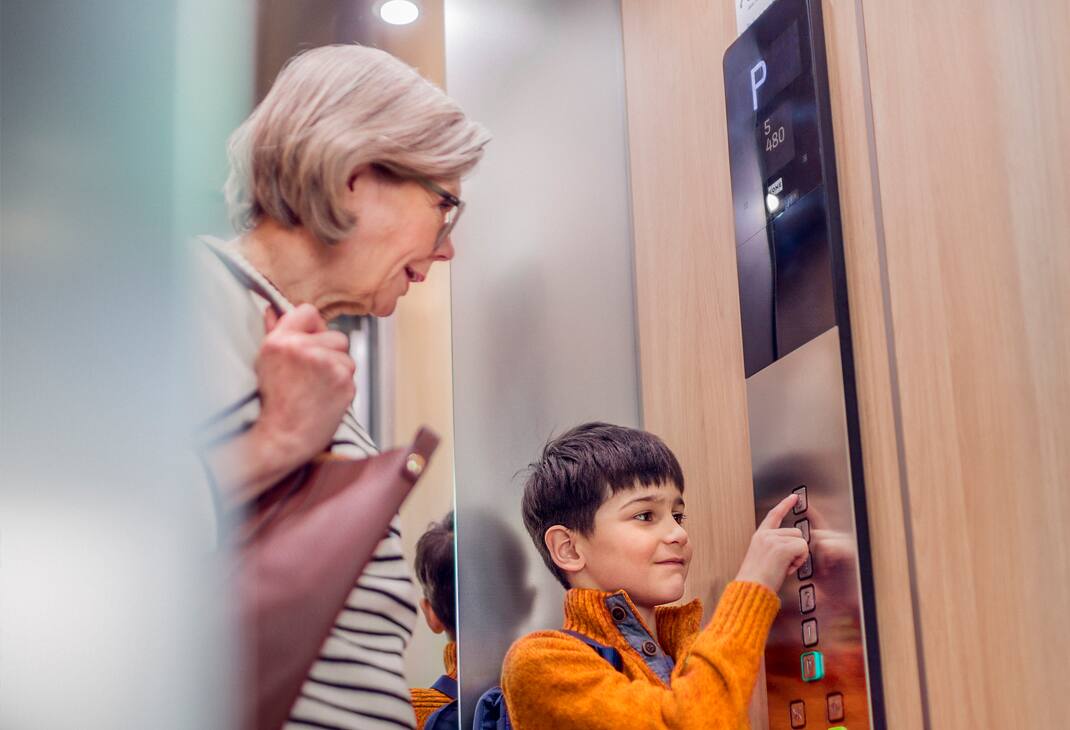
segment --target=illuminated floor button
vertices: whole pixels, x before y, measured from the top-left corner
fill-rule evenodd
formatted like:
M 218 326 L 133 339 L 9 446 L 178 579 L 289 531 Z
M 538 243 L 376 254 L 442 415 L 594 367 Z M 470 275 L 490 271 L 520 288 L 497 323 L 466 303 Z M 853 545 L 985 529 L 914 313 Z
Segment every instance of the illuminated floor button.
M 818 642 L 818 627 L 816 618 L 805 620 L 802 624 L 802 632 L 803 646 L 808 647 L 815 646 Z
M 799 599 L 800 612 L 804 614 L 814 611 L 816 607 L 816 598 L 814 585 L 810 584 L 801 587 L 799 591 Z
M 827 695 L 826 704 L 827 702 L 827 718 L 829 722 L 838 722 L 844 720 L 845 713 L 844 706 L 844 699 L 842 693 L 837 692 Z
M 812 554 L 808 553 L 805 561 L 802 566 L 798 570 L 797 575 L 799 580 L 805 580 L 811 578 L 813 575 L 813 565 Z
M 791 728 L 804 728 L 806 724 L 805 704 L 802 700 L 790 702 L 789 713 Z
M 808 519 L 804 519 L 795 523 L 794 527 L 801 530 L 803 539 L 809 544 L 811 538 L 810 531 L 810 524 Z
M 837 727 L 832 727 L 827 730 L 847 730 L 847 728 L 843 726 L 835 726 Z
M 802 654 L 801 659 L 801 668 L 803 681 L 810 682 L 817 681 L 823 678 L 825 672 L 822 652 L 813 651 Z
M 793 490 L 794 494 L 798 495 L 797 501 L 793 508 L 793 514 L 801 514 L 807 510 L 807 487 L 803 485 Z

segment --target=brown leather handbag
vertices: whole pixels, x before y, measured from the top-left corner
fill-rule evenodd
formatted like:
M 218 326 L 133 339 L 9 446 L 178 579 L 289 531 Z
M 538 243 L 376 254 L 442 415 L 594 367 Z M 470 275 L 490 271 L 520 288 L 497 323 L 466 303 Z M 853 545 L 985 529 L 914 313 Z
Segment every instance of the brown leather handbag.
M 282 726 L 352 587 L 387 532 L 391 520 L 423 472 L 440 439 L 426 428 L 420 430 L 410 446 L 358 461 L 323 455 L 260 497 L 238 532 L 234 577 L 241 642 L 240 668 L 243 686 L 240 698 L 243 729 L 274 730 Z

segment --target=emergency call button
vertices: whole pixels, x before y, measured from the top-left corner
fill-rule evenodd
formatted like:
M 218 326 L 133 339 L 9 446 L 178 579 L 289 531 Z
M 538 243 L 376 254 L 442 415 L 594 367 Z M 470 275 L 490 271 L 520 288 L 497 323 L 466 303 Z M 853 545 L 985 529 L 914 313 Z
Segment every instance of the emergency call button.
M 808 682 L 818 681 L 824 677 L 825 671 L 823 657 L 821 651 L 810 651 L 801 655 L 801 671 L 803 681 Z

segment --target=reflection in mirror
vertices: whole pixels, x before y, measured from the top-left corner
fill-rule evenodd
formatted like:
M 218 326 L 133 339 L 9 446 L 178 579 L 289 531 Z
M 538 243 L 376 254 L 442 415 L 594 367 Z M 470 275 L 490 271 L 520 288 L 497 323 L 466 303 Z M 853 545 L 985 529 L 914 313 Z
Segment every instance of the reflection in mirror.
M 454 515 L 451 511 L 444 519 L 429 526 L 417 543 L 415 559 L 415 571 L 423 593 L 420 603 L 422 618 L 429 630 L 448 639 L 442 658 L 442 674 L 430 688 L 412 688 L 412 700 L 417 727 L 452 728 L 457 724 L 457 707 L 456 590 Z
M 456 444 L 461 706 L 463 725 L 470 721 L 479 695 L 499 682 L 503 658 L 512 641 L 529 632 L 562 626 L 563 589 L 545 567 L 523 524 L 519 505 L 524 479 L 517 473 L 536 458 L 547 437 L 585 421 L 600 420 L 634 426 L 639 422 L 623 66 L 620 5 L 613 0 L 502 2 L 498 0 L 450 0 L 446 7 L 447 86 L 452 97 L 495 134 L 489 154 L 464 189 L 470 208 L 459 226 L 458 256 L 452 264 L 452 322 Z

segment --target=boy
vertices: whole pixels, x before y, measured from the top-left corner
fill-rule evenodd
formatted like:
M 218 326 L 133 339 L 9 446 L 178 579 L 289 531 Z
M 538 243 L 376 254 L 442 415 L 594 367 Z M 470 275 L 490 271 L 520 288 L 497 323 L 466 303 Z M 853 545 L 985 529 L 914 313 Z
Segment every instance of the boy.
M 456 699 L 457 662 L 456 657 L 454 539 L 454 516 L 452 511 L 440 522 L 432 523 L 419 540 L 416 547 L 415 570 L 424 592 L 420 605 L 428 626 L 436 635 L 445 631 L 449 639 L 444 652 L 445 673 L 432 688 L 412 688 L 410 692 L 415 713 L 417 730 L 422 730 L 434 714 L 439 712 L 431 726 L 456 728 L 457 723 L 455 705 L 451 708 L 445 708 Z
M 797 497 L 793 495 L 772 510 L 755 533 L 736 579 L 726 587 L 711 622 L 700 631 L 702 608 L 698 600 L 682 606 L 663 606 L 681 598 L 692 552 L 684 526 L 683 473 L 674 455 L 660 439 L 646 432 L 600 423 L 587 423 L 548 443 L 528 478 L 523 499 L 524 522 L 547 566 L 566 589 L 564 631 L 540 631 L 516 641 L 504 661 L 502 685 L 510 720 L 518 730 L 541 728 L 747 728 L 747 710 L 770 626 L 779 608 L 778 590 L 788 573 L 803 564 L 808 547 L 798 529 L 778 527 Z M 580 639 L 563 632 L 574 631 L 620 653 L 619 670 Z

